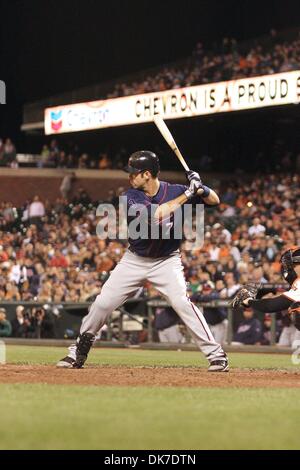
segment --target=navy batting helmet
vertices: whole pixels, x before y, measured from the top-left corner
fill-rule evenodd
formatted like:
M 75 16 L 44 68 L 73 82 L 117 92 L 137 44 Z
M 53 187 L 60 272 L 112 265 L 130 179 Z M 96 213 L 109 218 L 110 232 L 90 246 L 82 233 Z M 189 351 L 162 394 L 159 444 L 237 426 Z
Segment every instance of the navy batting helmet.
M 140 173 L 147 170 L 155 177 L 159 173 L 160 167 L 159 163 L 159 159 L 156 154 L 150 151 L 146 150 L 142 150 L 133 153 L 130 157 L 128 161 L 128 165 L 124 169 L 126 172 L 134 174 Z

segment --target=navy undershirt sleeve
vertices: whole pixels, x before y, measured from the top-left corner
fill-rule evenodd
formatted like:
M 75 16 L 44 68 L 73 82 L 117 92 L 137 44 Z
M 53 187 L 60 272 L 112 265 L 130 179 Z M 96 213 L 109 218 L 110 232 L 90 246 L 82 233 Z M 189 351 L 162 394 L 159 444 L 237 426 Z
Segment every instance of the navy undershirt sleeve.
M 256 310 L 266 313 L 277 312 L 281 311 L 286 310 L 290 307 L 293 302 L 293 301 L 289 299 L 285 296 L 281 295 L 273 298 L 261 299 L 250 300 L 248 304 L 248 305 Z

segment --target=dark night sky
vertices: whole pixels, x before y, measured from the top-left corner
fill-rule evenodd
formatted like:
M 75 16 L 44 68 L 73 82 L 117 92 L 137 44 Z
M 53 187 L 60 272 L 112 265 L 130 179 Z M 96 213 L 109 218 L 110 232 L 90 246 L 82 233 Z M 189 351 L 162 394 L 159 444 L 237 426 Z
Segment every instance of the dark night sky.
M 178 3 L 173 0 L 112 0 L 108 1 L 94 0 L 0 0 L 0 79 L 5 80 L 7 84 L 7 105 L 0 108 L 0 135 L 4 133 L 16 136 L 20 124 L 22 103 L 78 87 L 95 83 L 188 56 L 198 39 L 209 45 L 227 35 L 242 39 L 247 39 L 268 32 L 271 27 L 282 29 L 300 25 L 300 12 L 299 1 L 213 0 L 185 0 Z

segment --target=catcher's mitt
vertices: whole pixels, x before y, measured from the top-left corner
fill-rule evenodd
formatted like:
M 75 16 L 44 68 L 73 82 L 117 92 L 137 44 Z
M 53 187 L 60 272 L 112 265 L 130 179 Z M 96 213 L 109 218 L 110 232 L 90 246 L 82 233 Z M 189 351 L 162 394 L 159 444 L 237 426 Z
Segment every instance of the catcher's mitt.
M 248 306 L 244 304 L 244 300 L 251 298 L 251 299 L 255 299 L 260 286 L 258 286 L 255 284 L 249 283 L 242 287 L 237 293 L 234 297 L 231 302 L 231 306 L 234 308 L 245 307 Z

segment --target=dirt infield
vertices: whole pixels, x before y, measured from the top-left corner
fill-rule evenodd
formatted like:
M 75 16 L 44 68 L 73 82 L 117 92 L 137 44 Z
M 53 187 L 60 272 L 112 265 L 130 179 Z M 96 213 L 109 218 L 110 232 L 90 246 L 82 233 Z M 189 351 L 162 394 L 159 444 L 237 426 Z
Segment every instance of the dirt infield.
M 134 367 L 90 366 L 86 369 L 74 370 L 58 369 L 53 366 L 4 365 L 0 367 L 0 383 L 39 383 L 69 385 L 86 385 L 103 386 L 107 385 L 118 386 L 149 386 L 214 387 L 241 387 L 290 387 L 300 387 L 300 372 L 281 370 L 233 369 L 228 373 L 208 373 L 205 369 L 168 367 Z

